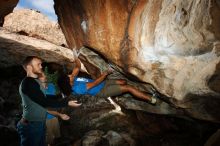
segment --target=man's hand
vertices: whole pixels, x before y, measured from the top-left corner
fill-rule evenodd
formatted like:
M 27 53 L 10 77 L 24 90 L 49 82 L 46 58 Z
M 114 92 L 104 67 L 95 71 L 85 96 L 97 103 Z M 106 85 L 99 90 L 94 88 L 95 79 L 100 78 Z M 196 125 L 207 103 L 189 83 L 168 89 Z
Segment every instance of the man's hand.
M 69 120 L 70 118 L 68 115 L 64 114 L 60 114 L 60 118 L 63 120 Z
M 76 100 L 72 100 L 68 102 L 68 106 L 73 107 L 77 107 L 81 106 L 81 102 L 79 105 Z

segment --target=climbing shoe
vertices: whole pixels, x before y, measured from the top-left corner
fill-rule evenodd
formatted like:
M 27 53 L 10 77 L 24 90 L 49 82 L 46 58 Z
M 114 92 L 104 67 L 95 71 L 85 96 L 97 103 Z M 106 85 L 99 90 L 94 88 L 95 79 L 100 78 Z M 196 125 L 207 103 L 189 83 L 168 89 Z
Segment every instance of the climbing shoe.
M 157 98 L 161 97 L 159 95 L 159 93 L 155 92 L 154 92 L 151 97 L 151 102 L 150 100 L 151 104 L 154 104 L 155 105 L 157 101 Z
M 151 104 L 155 105 L 157 101 L 156 97 L 153 95 L 152 96 L 150 102 Z

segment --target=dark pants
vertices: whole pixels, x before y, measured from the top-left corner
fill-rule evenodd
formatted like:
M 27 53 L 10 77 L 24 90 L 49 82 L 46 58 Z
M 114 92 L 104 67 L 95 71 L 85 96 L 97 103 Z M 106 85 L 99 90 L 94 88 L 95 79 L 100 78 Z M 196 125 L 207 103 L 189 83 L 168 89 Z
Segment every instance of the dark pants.
M 19 121 L 17 125 L 17 130 L 20 136 L 20 145 L 23 146 L 44 146 L 46 145 L 45 138 L 45 121 L 41 122 L 25 122 Z

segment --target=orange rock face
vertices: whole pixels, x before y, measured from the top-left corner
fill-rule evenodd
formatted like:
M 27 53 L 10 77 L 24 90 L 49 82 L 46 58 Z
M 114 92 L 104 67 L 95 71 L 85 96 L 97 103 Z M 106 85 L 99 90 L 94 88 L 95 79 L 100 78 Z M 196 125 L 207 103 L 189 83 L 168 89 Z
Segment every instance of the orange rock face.
M 216 0 L 157 0 L 64 0 L 55 0 L 55 9 L 59 19 L 60 24 L 66 37 L 69 46 L 79 48 L 82 46 L 86 46 L 100 53 L 110 61 L 120 66 L 125 72 L 129 72 L 143 81 L 152 84 L 158 90 L 165 95 L 172 98 L 176 105 L 186 108 L 196 107 L 207 103 L 206 99 L 193 103 L 194 98 L 198 99 L 209 98 L 211 99 L 220 97 L 219 87 L 217 87 L 220 83 L 220 73 L 219 69 L 220 59 L 219 53 L 220 49 L 220 3 Z M 193 116 L 202 116 L 197 112 L 192 109 Z
M 78 0 L 68 1 L 55 0 L 55 8 L 59 18 L 59 22 L 66 36 L 69 46 L 79 48 L 82 46 L 87 46 L 97 51 L 108 59 L 122 67 L 126 71 L 130 72 L 144 81 L 149 82 L 159 89 L 160 91 L 168 96 L 174 96 L 181 100 L 189 91 L 185 92 L 188 85 L 195 87 L 196 84 L 201 84 L 205 77 L 201 77 L 193 83 L 191 81 L 195 79 L 195 74 L 200 73 L 203 68 L 209 63 L 214 62 L 212 68 L 204 72 L 204 76 L 212 74 L 215 70 L 215 68 L 218 63 L 219 58 L 213 48 L 218 52 L 218 45 L 220 28 L 219 25 L 219 1 L 208 0 L 200 2 L 199 0 L 194 1 L 190 0 L 183 1 L 149 0 L 138 0 L 134 1 L 130 0 L 110 0 L 112 1 L 104 0 L 89 1 L 85 0 L 80 1 Z M 201 86 L 194 90 L 200 90 L 205 89 Z M 180 94 L 180 91 L 176 92 L 178 90 L 185 91 Z M 209 58 L 205 61 L 203 60 Z
M 76 47 L 78 48 L 82 46 L 87 46 L 95 49 L 109 59 L 120 64 L 121 54 L 124 51 L 120 49 L 123 44 L 123 40 L 126 40 L 125 35 L 126 37 L 126 28 L 128 27 L 128 23 L 129 15 L 131 11 L 132 7 L 132 1 L 120 0 L 121 1 L 116 0 L 106 1 L 100 0 L 102 1 L 91 1 L 83 0 L 81 1 L 56 1 L 55 6 L 57 9 L 57 13 L 59 17 L 59 22 L 61 25 L 64 33 L 67 37 L 68 44 L 72 47 Z M 66 13 L 67 15 L 62 15 Z

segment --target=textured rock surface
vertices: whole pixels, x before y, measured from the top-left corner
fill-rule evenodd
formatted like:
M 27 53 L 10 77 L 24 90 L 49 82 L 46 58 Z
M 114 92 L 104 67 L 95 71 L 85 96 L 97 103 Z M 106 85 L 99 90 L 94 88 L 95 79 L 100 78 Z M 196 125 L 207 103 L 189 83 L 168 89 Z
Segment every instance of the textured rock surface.
M 104 132 L 99 130 L 93 130 L 88 132 L 87 132 L 83 138 L 81 143 L 82 143 L 83 146 L 85 146 L 98 145 L 102 139 L 102 134 L 103 136 Z
M 58 62 L 61 64 L 68 64 L 68 60 L 73 58 L 73 55 L 71 50 L 60 46 L 58 46 L 47 41 L 26 36 L 14 33 L 8 31 L 3 28 L 0 28 L 0 52 L 1 50 L 0 66 L 8 66 L 17 65 L 21 63 L 25 56 L 34 55 L 39 56 L 45 60 L 45 61 L 52 62 Z
M 0 68 L 1 75 L 0 80 L 0 132 L 0 141 L 1 145 L 9 146 L 15 146 L 19 145 L 19 138 L 18 134 L 16 130 L 16 123 L 18 119 L 17 115 L 21 113 L 21 107 L 20 105 L 21 99 L 20 99 L 18 90 L 19 84 L 25 74 L 24 69 L 20 66 L 12 66 L 14 67 L 4 68 Z
M 2 26 L 4 21 L 4 17 L 8 14 L 12 12 L 15 6 L 17 5 L 18 1 L 19 0 L 1 0 L 0 3 L 0 26 Z
M 220 127 L 212 123 L 206 123 L 201 121 L 182 119 L 175 118 L 158 115 L 154 115 L 139 111 L 134 111 L 122 109 L 120 110 L 113 105 L 106 99 L 88 96 L 78 97 L 79 101 L 83 103 L 82 107 L 77 109 L 67 108 L 61 112 L 66 113 L 72 117 L 69 121 L 62 121 L 61 124 L 62 138 L 56 141 L 54 145 L 69 145 L 82 146 L 81 144 L 87 144 L 91 146 L 111 146 L 111 144 L 127 145 L 134 146 L 140 146 L 153 145 L 184 146 L 189 145 L 194 146 L 203 145 L 211 134 L 215 132 Z M 20 82 L 25 75 L 24 69 L 20 66 L 12 66 L 14 67 L 0 68 L 1 75 L 0 78 L 0 128 L 1 144 L 6 145 L 18 145 L 19 139 L 15 129 L 15 114 L 21 112 L 21 98 L 19 97 L 18 88 Z
M 82 103 L 83 103 L 81 107 L 74 110 L 70 109 L 66 109 L 64 112 L 70 115 L 71 117 L 70 121 L 65 122 L 65 121 L 61 123 L 62 134 L 64 137 L 68 137 L 71 141 L 75 141 L 75 146 L 80 146 L 80 142 L 82 144 L 94 146 L 102 146 L 123 145 L 138 146 L 155 145 L 162 146 L 160 145 L 179 146 L 190 145 L 194 146 L 199 145 L 203 145 L 211 134 L 215 132 L 215 130 L 220 126 L 213 126 L 216 124 L 212 124 L 194 120 L 174 118 L 160 115 L 150 114 L 140 111 L 130 110 L 125 110 L 122 105 L 121 110 L 114 104 L 109 104 L 112 103 L 105 99 L 89 96 L 81 96 L 76 98 Z
M 218 116 L 220 101 L 220 94 L 219 90 L 220 80 L 220 73 L 219 69 L 220 59 L 219 53 L 220 49 L 220 8 L 220 4 L 218 0 L 176 0 L 172 1 L 168 0 L 123 0 L 119 1 L 113 0 L 112 1 L 104 0 L 89 1 L 85 0 L 55 0 L 55 8 L 59 22 L 66 37 L 68 45 L 72 48 L 76 47 L 87 46 L 95 50 L 112 62 L 120 66 L 124 71 L 132 74 L 141 80 L 151 84 L 164 95 L 170 97 L 170 101 L 180 107 L 186 108 L 187 112 L 191 116 L 207 120 L 220 121 L 220 117 Z
M 29 36 L 44 40 L 48 40 L 47 41 L 57 45 L 65 45 L 66 47 L 66 41 L 61 29 L 58 23 L 50 21 L 48 18 L 39 12 L 33 10 L 27 9 L 20 9 L 18 10 L 14 10 L 14 12 L 6 16 L 5 19 L 3 27 L 13 32 L 16 32 Z

